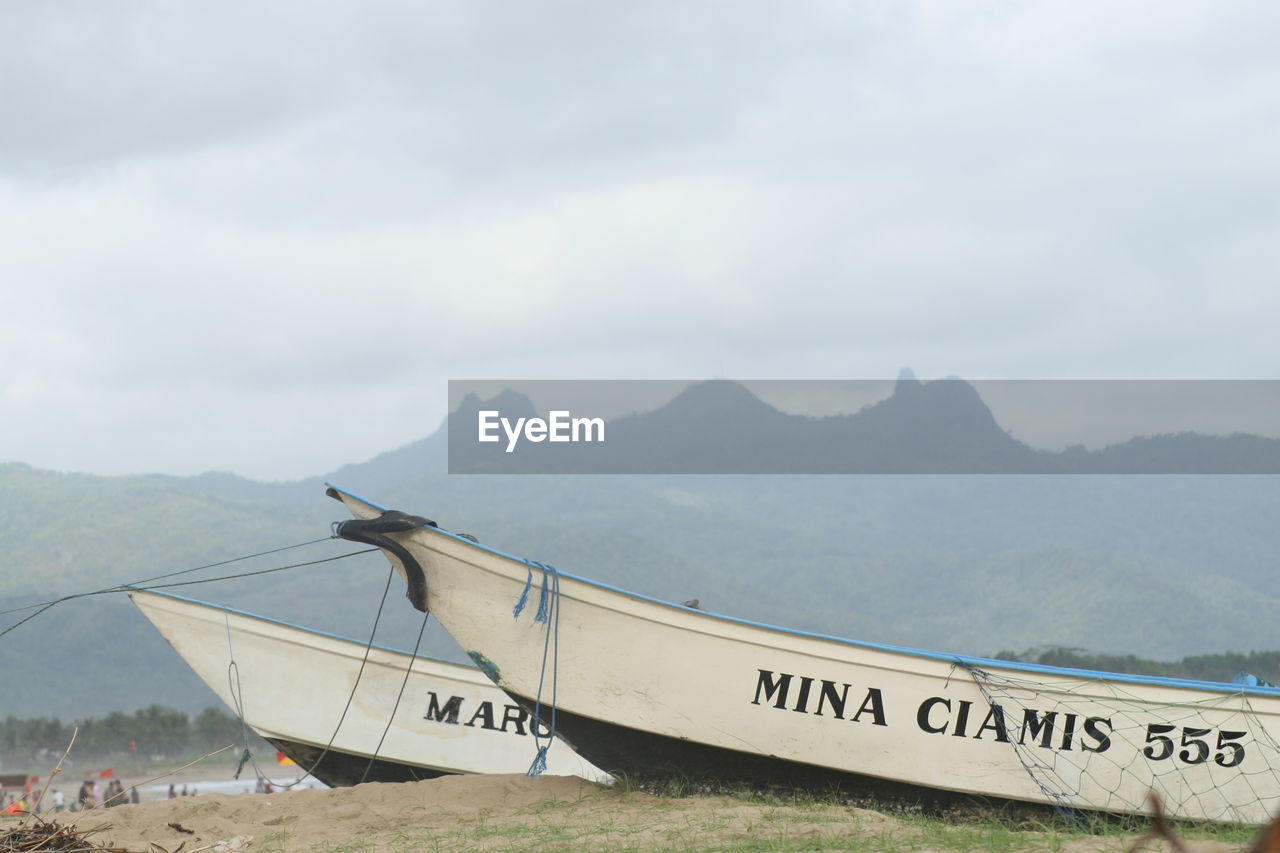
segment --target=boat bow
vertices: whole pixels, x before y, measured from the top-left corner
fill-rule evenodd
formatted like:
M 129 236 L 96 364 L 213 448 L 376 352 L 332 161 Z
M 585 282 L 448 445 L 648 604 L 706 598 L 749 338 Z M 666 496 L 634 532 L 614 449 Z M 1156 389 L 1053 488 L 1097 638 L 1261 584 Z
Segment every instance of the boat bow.
M 335 523 L 334 534 L 339 538 L 380 548 L 386 553 L 397 571 L 406 582 L 406 596 L 416 610 L 428 612 L 426 578 L 422 567 L 409 551 L 394 538 L 393 534 L 400 534 L 424 527 L 438 527 L 435 521 L 395 510 L 383 510 L 372 516 L 360 517 Z M 346 501 L 342 494 L 330 487 L 327 493 L 332 497 Z M 362 505 L 373 510 L 371 505 Z

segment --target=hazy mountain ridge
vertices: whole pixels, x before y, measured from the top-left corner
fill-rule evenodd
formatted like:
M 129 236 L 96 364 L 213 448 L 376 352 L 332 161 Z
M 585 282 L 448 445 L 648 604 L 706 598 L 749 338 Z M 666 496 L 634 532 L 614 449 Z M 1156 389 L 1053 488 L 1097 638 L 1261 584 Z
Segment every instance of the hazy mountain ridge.
M 509 453 L 506 439 L 493 443 L 477 443 L 475 415 L 481 404 L 472 395 L 447 419 L 455 428 L 449 441 L 451 471 L 468 473 L 805 474 L 1134 474 L 1205 473 L 1238 474 L 1280 473 L 1280 439 L 1248 435 L 1212 436 L 1186 432 L 1138 437 L 1094 451 L 1077 446 L 1059 452 L 1036 449 L 1015 438 L 998 423 L 973 386 L 959 378 L 924 382 L 904 375 L 889 397 L 854 413 L 817 417 L 785 413 L 763 402 L 742 385 L 723 379 L 694 384 L 666 404 L 650 411 L 622 416 L 606 423 L 607 440 L 599 443 L 518 442 Z M 536 414 L 528 397 L 508 391 L 483 405 L 511 420 Z
M 152 576 L 327 536 L 330 522 L 345 516 L 340 505 L 322 496 L 326 478 L 388 506 L 426 515 L 502 549 L 649 595 L 676 601 L 697 597 L 709 611 L 856 639 L 978 654 L 1009 648 L 1057 645 L 1167 660 L 1186 655 L 1279 648 L 1280 573 L 1275 572 L 1280 494 L 1275 477 L 1185 476 L 555 476 L 444 476 L 445 432 L 443 427 L 422 440 L 321 477 L 290 483 L 259 483 L 230 475 L 105 477 L 39 471 L 20 464 L 0 465 L 0 548 L 7 565 L 0 579 L 0 609 Z M 163 703 L 194 711 L 214 700 L 122 595 L 68 601 L 0 639 L 0 666 L 20 689 L 7 693 L 0 714 L 73 716 Z M 172 591 L 366 640 L 389 569 L 379 554 Z M 197 577 L 259 570 L 359 550 L 346 542 L 327 540 L 300 549 L 190 575 Z M 382 644 L 410 647 L 420 622 L 395 579 L 377 640 Z M 432 623 L 425 652 L 461 660 L 450 640 Z M 746 416 L 764 405 L 721 385 L 725 404 Z M 707 397 L 685 401 L 662 417 L 698 417 Z M 975 408 L 969 422 L 990 429 Z M 1013 447 L 1007 435 L 992 447 Z

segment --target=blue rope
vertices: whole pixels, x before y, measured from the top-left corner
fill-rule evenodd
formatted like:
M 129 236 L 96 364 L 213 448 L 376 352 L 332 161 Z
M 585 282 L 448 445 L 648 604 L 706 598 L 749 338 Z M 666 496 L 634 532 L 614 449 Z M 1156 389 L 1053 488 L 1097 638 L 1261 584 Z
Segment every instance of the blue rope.
M 543 570 L 543 576 L 538 608 L 534 621 L 544 623 L 548 622 L 550 604 L 549 585 L 549 578 L 551 573 L 556 571 L 553 566 L 540 566 Z
M 546 770 L 547 753 L 555 738 L 558 676 L 558 633 L 560 609 L 559 584 L 559 575 L 554 566 L 537 564 L 543 571 L 543 582 L 538 613 L 534 621 L 545 623 L 543 656 L 533 718 L 531 728 L 537 753 L 525 776 L 536 777 Z M 551 663 L 551 705 L 549 734 L 544 745 L 537 728 L 541 718 L 542 697 L 546 680 L 548 659 Z
M 532 560 L 524 559 L 528 572 L 525 586 L 519 599 L 513 609 L 513 619 L 517 619 L 527 604 L 529 594 L 531 589 L 533 576 L 532 566 L 536 564 Z

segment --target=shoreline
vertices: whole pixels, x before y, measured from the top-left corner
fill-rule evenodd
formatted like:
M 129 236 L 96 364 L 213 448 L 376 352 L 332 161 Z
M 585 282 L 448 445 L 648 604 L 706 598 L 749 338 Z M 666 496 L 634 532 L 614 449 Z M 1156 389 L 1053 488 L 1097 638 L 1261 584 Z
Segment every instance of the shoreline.
M 183 769 L 172 769 L 167 763 L 155 762 L 140 766 L 114 768 L 111 762 L 97 762 L 104 767 L 80 771 L 65 766 L 49 786 L 46 801 L 51 803 L 54 791 L 61 790 L 69 807 L 81 785 L 87 779 L 93 779 L 104 792 L 113 779 L 118 779 L 127 791 L 134 786 L 138 786 L 141 804 L 169 800 L 169 786 L 173 785 L 178 796 L 196 796 L 202 793 L 236 795 L 255 793 L 257 779 L 251 764 L 245 764 L 239 779 L 235 779 L 236 762 L 219 756 Z M 327 788 L 323 783 L 309 776 L 304 777 L 297 765 L 277 765 L 273 759 L 268 763 L 258 761 L 263 774 L 278 788 Z M 33 794 L 38 794 L 44 787 L 48 777 L 41 772 L 26 774 L 40 779 L 32 785 Z M 75 814 L 65 810 L 58 813 L 45 810 L 38 813 L 42 816 L 53 814 Z M 175 766 L 181 768 L 192 759 L 175 759 Z M 22 792 L 19 788 L 4 788 L 5 795 Z M 112 775 L 104 777 L 100 774 L 109 768 Z

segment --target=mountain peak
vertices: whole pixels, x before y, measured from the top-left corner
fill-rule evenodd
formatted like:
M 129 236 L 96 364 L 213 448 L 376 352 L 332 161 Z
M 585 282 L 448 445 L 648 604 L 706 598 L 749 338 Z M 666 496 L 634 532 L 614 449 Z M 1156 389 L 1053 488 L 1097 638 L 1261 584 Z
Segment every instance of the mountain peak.
M 911 368 L 905 366 L 899 373 L 893 391 L 893 397 L 897 397 L 900 395 L 912 395 L 917 393 L 924 387 Z
M 963 412 L 984 422 L 993 420 L 988 408 L 974 387 L 964 380 L 952 378 L 934 380 L 924 383 L 914 378 L 908 379 L 898 378 L 893 395 L 886 402 L 895 406 L 908 405 L 915 414 L 950 412 L 953 418 L 957 413 Z
M 455 411 L 450 414 L 450 420 L 464 418 L 468 421 L 474 421 L 475 414 L 480 411 L 497 410 L 506 418 L 533 417 L 538 415 L 530 398 L 523 394 L 510 389 L 504 389 L 488 400 L 481 400 L 475 393 L 470 393 L 463 397 Z
M 695 413 L 713 413 L 719 415 L 740 415 L 765 411 L 776 412 L 770 405 L 764 402 L 740 383 L 730 380 L 709 380 L 692 384 L 668 403 L 664 408 L 671 412 L 690 414 Z

